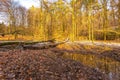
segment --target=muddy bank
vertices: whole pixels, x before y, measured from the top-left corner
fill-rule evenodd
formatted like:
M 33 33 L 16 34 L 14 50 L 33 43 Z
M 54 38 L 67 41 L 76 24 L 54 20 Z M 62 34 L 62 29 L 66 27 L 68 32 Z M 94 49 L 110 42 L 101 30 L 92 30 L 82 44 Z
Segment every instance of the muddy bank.
M 77 43 L 73 43 L 71 44 L 67 43 L 59 46 L 55 48 L 44 49 L 40 50 L 27 50 L 3 48 L 0 49 L 0 79 L 11 80 L 119 80 L 120 62 L 119 63 L 120 55 L 120 51 L 118 47 L 101 46 L 93 45 L 85 45 Z
M 105 43 L 107 44 L 103 43 L 105 44 L 98 43 L 100 44 L 96 43 L 86 43 L 88 44 L 84 43 L 80 43 L 77 42 L 73 43 L 69 43 L 65 45 L 63 45 L 59 47 L 62 54 L 63 53 L 71 53 L 78 54 L 89 55 L 87 54 L 96 55 L 94 56 L 101 58 L 99 57 L 104 58 L 102 57 L 107 58 L 105 57 L 113 59 L 120 62 L 120 45 L 119 47 L 120 44 L 112 46 L 114 45 L 111 44 L 109 44 Z M 52 50 L 56 52 L 58 51 L 59 53 L 59 50 Z
M 56 55 L 57 54 L 52 51 L 49 49 L 44 50 L 27 50 L 23 51 L 17 50 L 6 52 L 0 52 L 0 65 L 1 69 L 0 74 L 0 79 L 11 80 L 45 80 L 108 80 L 104 73 L 103 73 L 96 69 L 88 67 L 77 61 L 76 61 L 69 59 L 65 59 Z

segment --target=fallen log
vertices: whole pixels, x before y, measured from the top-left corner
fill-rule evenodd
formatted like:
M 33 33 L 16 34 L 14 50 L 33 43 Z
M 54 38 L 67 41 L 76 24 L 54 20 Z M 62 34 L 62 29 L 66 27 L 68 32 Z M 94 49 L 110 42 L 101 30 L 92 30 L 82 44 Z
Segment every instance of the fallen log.
M 8 41 L 0 42 L 0 48 L 8 48 L 6 49 L 10 48 L 11 48 L 11 47 L 15 49 L 15 48 L 18 49 L 25 49 L 23 50 L 30 49 L 34 50 L 41 49 L 45 49 L 55 47 L 61 44 L 63 44 L 67 42 L 68 42 L 69 39 L 64 40 L 66 41 L 59 42 L 55 42 L 55 39 L 50 39 L 52 40 L 42 41 L 35 41 L 37 42 L 29 41 L 30 42 L 22 41 Z M 15 46 L 13 47 L 11 46 Z
M 30 45 L 34 44 L 46 42 L 49 42 L 54 43 L 55 41 L 55 39 L 50 39 L 52 40 L 40 41 L 0 41 L 0 48 L 1 46 L 12 45 L 27 45 L 32 44 Z
M 48 42 L 40 43 L 32 45 L 22 45 L 22 46 L 24 50 L 29 49 L 33 50 L 44 49 L 52 48 L 57 46 L 61 44 L 63 44 L 69 41 L 69 39 L 65 39 L 67 40 L 61 42 L 57 42 L 51 43 L 53 42 Z

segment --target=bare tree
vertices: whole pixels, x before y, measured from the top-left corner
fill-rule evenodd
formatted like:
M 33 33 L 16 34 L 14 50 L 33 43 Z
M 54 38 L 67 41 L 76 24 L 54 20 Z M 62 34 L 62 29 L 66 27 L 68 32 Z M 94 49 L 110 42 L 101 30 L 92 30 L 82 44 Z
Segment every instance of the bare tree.
M 18 2 L 16 2 L 13 0 L 0 0 L 0 8 L 1 12 L 2 12 L 6 15 L 4 16 L 8 16 L 8 17 L 10 28 L 9 32 L 12 32 L 17 30 L 16 25 L 16 20 L 17 14 L 16 16 L 18 6 L 19 6 Z M 17 37 L 15 33 L 15 39 Z

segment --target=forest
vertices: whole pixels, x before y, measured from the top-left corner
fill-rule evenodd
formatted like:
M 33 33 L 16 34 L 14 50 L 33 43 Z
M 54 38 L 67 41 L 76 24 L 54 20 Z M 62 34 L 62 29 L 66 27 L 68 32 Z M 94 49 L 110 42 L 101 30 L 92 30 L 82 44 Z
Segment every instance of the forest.
M 3 18 L 3 22 L 0 23 L 0 33 L 1 35 L 4 34 L 8 37 L 7 39 L 9 39 L 9 35 L 10 37 L 10 39 L 14 39 L 21 38 L 26 39 L 26 38 L 30 40 L 32 39 L 35 40 L 46 40 L 54 38 L 56 38 L 60 39 L 68 37 L 71 41 L 86 40 L 119 40 L 120 36 L 120 19 L 119 21 L 120 15 L 120 4 L 119 0 L 77 0 L 65 1 L 66 0 L 51 1 L 41 0 L 37 3 L 40 4 L 40 7 L 36 7 L 32 6 L 31 8 L 27 9 L 19 4 L 19 2 L 15 2 L 14 0 L 1 0 L 0 3 L 1 4 L 0 9 L 0 13 L 2 14 Z M 0 39 L 4 39 L 2 36 Z M 8 33 L 13 33 L 15 34 L 10 34 Z
M 120 78 L 120 0 L 31 0 L 40 6 L 31 5 L 29 8 L 23 6 L 31 3 L 29 2 L 22 5 L 19 3 L 23 0 L 0 0 L 0 80 L 119 80 Z

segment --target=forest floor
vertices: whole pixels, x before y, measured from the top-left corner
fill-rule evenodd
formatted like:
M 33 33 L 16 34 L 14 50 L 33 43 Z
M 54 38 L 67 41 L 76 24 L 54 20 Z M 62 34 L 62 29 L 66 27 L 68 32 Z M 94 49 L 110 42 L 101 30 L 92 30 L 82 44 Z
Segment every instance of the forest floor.
M 0 80 L 118 80 L 120 79 L 119 75 L 120 77 L 120 44 L 115 43 L 111 43 L 95 42 L 94 43 L 85 41 L 87 42 L 69 42 L 65 44 L 59 45 L 58 47 L 46 49 L 38 50 L 21 50 L 17 49 L 11 50 L 0 48 Z

